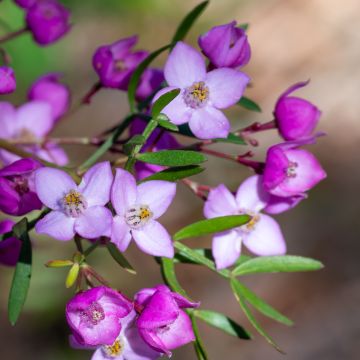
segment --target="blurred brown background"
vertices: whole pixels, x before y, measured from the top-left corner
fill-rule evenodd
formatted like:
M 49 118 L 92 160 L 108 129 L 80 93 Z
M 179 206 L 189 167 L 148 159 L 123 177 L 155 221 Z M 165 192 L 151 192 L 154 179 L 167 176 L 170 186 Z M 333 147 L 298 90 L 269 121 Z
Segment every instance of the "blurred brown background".
M 360 132 L 359 120 L 360 106 L 360 2 L 356 0 L 251 0 L 213 0 L 186 40 L 195 46 L 198 35 L 214 25 L 236 20 L 250 23 L 249 37 L 252 48 L 252 61 L 244 70 L 252 77 L 253 87 L 246 94 L 262 105 L 263 114 L 255 114 L 237 109 L 229 112 L 234 130 L 254 121 L 269 121 L 277 96 L 292 83 L 311 78 L 311 85 L 297 93 L 314 102 L 324 112 L 319 128 L 328 134 L 312 148 L 328 173 L 328 178 L 310 193 L 310 197 L 291 212 L 278 216 L 287 240 L 288 253 L 317 258 L 325 263 L 326 268 L 318 273 L 259 275 L 243 279 L 253 290 L 296 322 L 290 329 L 259 316 L 259 320 L 287 353 L 286 357 L 292 360 L 351 360 L 360 358 L 359 338 L 360 334 L 359 233 L 360 223 L 358 219 L 360 212 L 359 192 L 360 176 L 359 158 Z M 97 46 L 136 33 L 140 35 L 139 48 L 153 50 L 167 43 L 178 22 L 198 2 L 177 0 L 66 0 L 66 5 L 72 10 L 74 26 L 70 34 L 54 46 L 38 49 L 26 35 L 6 46 L 14 60 L 20 87 L 11 100 L 19 104 L 24 100 L 27 87 L 36 77 L 47 71 L 63 71 L 76 102 L 97 79 L 91 65 L 91 56 Z M 73 292 L 64 288 L 65 270 L 47 269 L 42 265 L 49 259 L 70 257 L 74 250 L 74 245 L 45 238 L 35 238 L 33 277 L 28 300 L 18 325 L 13 328 L 8 324 L 6 312 L 7 297 L 13 270 L 1 267 L 0 320 L 1 338 L 0 359 L 58 360 L 65 359 L 90 359 L 90 353 L 70 349 L 67 344 L 68 331 L 63 312 L 66 301 Z M 126 94 L 115 91 L 104 90 L 97 95 L 92 103 L 61 123 L 54 133 L 59 136 L 90 136 L 115 123 L 127 112 Z M 197 271 L 189 265 L 179 267 L 179 279 L 193 299 L 200 300 L 204 308 L 222 310 L 252 331 L 239 308 L 226 282 L 206 270 Z M 152 259 L 132 246 L 127 255 L 138 271 L 138 277 L 128 275 L 112 262 L 104 249 L 93 255 L 90 262 L 117 287 L 131 295 L 141 287 L 154 285 L 161 281 L 157 266 Z M 279 360 L 285 357 L 274 350 L 259 335 L 252 341 L 241 341 L 200 323 L 201 332 L 211 359 Z M 202 217 L 202 202 L 180 185 L 175 203 L 162 221 L 172 232 Z M 212 159 L 207 164 L 207 171 L 198 180 L 213 186 L 223 181 L 234 190 L 250 172 L 239 165 Z M 9 0 L 0 2 L 1 35 L 7 32 L 3 20 L 14 30 L 22 24 L 23 13 Z M 89 154 L 90 149 L 67 147 L 73 164 L 77 164 Z M 279 140 L 276 134 L 262 134 L 258 157 L 263 157 L 266 146 Z M 196 359 L 190 345 L 174 353 L 173 359 Z M 211 246 L 209 238 L 188 242 L 193 246 Z M 227 152 L 243 152 L 245 148 L 228 147 Z M 158 59 L 158 65 L 162 65 L 165 57 Z

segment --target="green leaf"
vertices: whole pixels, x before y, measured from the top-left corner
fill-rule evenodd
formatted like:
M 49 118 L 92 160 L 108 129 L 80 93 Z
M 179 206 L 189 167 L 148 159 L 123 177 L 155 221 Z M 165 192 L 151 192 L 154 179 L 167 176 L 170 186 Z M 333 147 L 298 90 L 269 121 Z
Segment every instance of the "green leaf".
M 267 256 L 257 257 L 250 260 L 238 266 L 233 270 L 232 274 L 235 276 L 257 273 L 267 273 L 286 272 L 309 271 L 319 270 L 319 269 L 323 268 L 323 264 L 316 260 L 298 256 L 294 256 L 286 255 L 284 256 Z
M 188 309 L 187 312 L 189 315 L 192 323 L 192 327 L 194 332 L 195 338 L 194 347 L 198 360 L 208 360 L 208 355 L 207 355 L 205 347 L 200 336 L 195 316 L 194 311 Z
M 204 1 L 198 5 L 189 13 L 184 18 L 179 25 L 172 39 L 172 43 L 175 43 L 185 38 L 185 37 L 194 23 L 208 5 L 209 1 Z
M 220 138 L 214 139 L 215 142 L 228 143 L 230 143 L 240 145 L 247 145 L 247 144 L 242 137 L 239 136 L 234 134 L 235 133 L 230 133 L 227 138 Z
M 115 244 L 114 244 L 110 242 L 107 244 L 107 248 L 110 254 L 115 261 L 123 268 L 128 272 L 135 275 L 137 273 L 125 257 L 118 249 Z
M 242 284 L 238 282 L 237 286 L 237 290 L 246 300 L 248 302 L 264 315 L 274 320 L 289 326 L 293 325 L 293 322 L 288 318 L 280 313 L 275 309 L 265 302 L 254 293 L 248 288 Z
M 66 288 L 69 288 L 73 286 L 78 277 L 79 273 L 80 267 L 79 263 L 74 263 L 70 269 L 67 276 L 65 283 Z
M 231 335 L 239 338 L 248 340 L 251 339 L 251 335 L 241 326 L 231 319 L 223 314 L 214 311 L 206 310 L 194 310 L 195 316 L 200 319 L 212 326 L 217 328 Z
M 158 98 L 153 105 L 151 110 L 151 114 L 153 118 L 157 120 L 157 118 L 160 114 L 163 109 L 179 95 L 180 91 L 180 89 L 174 89 L 168 92 L 167 92 Z
M 247 223 L 252 217 L 248 215 L 229 215 L 231 216 L 226 216 L 209 219 L 202 220 L 187 226 L 178 231 L 174 236 L 174 240 L 180 240 L 192 237 L 197 237 L 213 233 L 217 233 L 237 227 L 241 226 Z
M 259 105 L 252 100 L 244 96 L 238 101 L 238 103 L 237 104 L 242 107 L 248 110 L 256 112 L 262 112 L 262 111 Z
M 206 161 L 206 157 L 202 154 L 198 152 L 194 151 L 182 150 L 163 150 L 156 152 L 146 152 L 137 154 L 136 159 L 147 163 L 165 166 L 173 167 L 182 166 L 186 166 L 199 164 Z
M 32 263 L 32 251 L 31 242 L 28 235 L 28 223 L 26 218 L 24 218 L 13 227 L 13 231 L 16 237 L 18 237 L 22 242 L 19 258 L 15 269 L 8 301 L 8 316 L 11 324 L 14 326 L 18 319 L 26 299 L 30 283 Z
M 179 130 L 178 126 L 177 126 L 169 121 L 169 119 L 165 114 L 161 113 L 157 116 L 157 119 L 158 125 L 166 129 L 174 132 L 178 132 Z
M 134 113 L 136 109 L 135 108 L 135 98 L 136 90 L 137 88 L 141 77 L 146 68 L 150 65 L 153 60 L 163 52 L 171 47 L 170 43 L 169 45 L 164 46 L 153 52 L 148 55 L 138 66 L 131 76 L 128 88 L 128 100 L 130 107 L 131 112 Z
M 275 342 L 266 332 L 261 326 L 256 319 L 248 307 L 244 298 L 239 290 L 238 285 L 239 284 L 237 280 L 232 278 L 230 281 L 231 287 L 236 298 L 249 321 L 257 331 L 257 332 L 265 338 L 273 347 L 279 351 L 279 352 L 284 353 Z
M 136 134 L 127 142 L 123 145 L 123 149 L 125 154 L 129 155 L 131 152 L 134 146 L 138 145 L 142 145 L 144 144 L 146 140 L 144 136 L 139 134 Z
M 163 277 L 166 283 L 170 286 L 172 290 L 188 298 L 188 296 L 185 291 L 181 286 L 177 279 L 176 275 L 175 270 L 173 259 L 163 257 L 162 259 L 161 257 L 161 269 Z
M 154 174 L 142 180 L 141 182 L 143 182 L 151 180 L 159 180 L 172 181 L 172 182 L 198 174 L 204 171 L 205 169 L 199 166 L 195 165 L 190 165 L 192 166 L 180 167 L 176 167 L 170 168 Z
M 249 23 L 242 23 L 244 24 L 239 24 L 237 27 L 246 31 L 247 31 L 249 27 Z

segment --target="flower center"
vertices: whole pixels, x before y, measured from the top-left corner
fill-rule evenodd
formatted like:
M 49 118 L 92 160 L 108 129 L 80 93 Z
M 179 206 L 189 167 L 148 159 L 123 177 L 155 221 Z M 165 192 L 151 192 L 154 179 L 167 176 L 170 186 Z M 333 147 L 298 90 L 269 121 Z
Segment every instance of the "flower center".
M 63 197 L 63 203 L 64 211 L 67 216 L 73 217 L 75 218 L 82 214 L 86 209 L 87 207 L 87 202 L 83 195 L 79 192 L 73 189 Z
M 26 128 L 22 128 L 17 134 L 14 138 L 15 140 L 19 140 L 23 142 L 23 143 L 30 142 L 28 143 L 34 142 L 38 139 L 37 138 L 34 133 L 30 130 Z
M 195 109 L 203 107 L 207 103 L 209 96 L 209 89 L 203 81 L 199 81 L 201 82 L 196 82 L 192 85 L 190 87 L 186 88 L 184 93 L 183 94 L 183 98 L 187 106 L 191 107 L 191 108 Z
M 88 308 L 81 313 L 81 317 L 84 321 L 90 325 L 96 325 L 105 319 L 105 314 L 103 309 L 101 305 L 97 302 L 92 302 Z
M 125 220 L 128 225 L 133 229 L 138 229 L 142 227 L 147 224 L 149 220 L 153 217 L 153 214 L 148 205 L 134 205 L 127 210 L 125 214 Z
M 295 162 L 289 162 L 289 165 L 285 171 L 286 172 L 286 176 L 290 178 L 295 178 L 297 176 L 296 169 L 298 166 L 299 165 Z
M 120 355 L 123 351 L 123 349 L 124 345 L 120 339 L 118 339 L 111 345 L 104 345 L 102 348 L 106 356 L 114 358 Z
M 123 60 L 116 60 L 114 65 L 115 69 L 115 70 L 119 71 L 123 71 L 127 69 L 126 65 Z
M 249 222 L 244 225 L 241 226 L 240 229 L 245 232 L 247 233 L 251 232 L 255 229 L 256 225 L 260 220 L 261 219 L 261 215 L 252 211 L 245 210 L 241 210 L 240 213 L 241 214 L 246 214 L 250 216 L 251 216 L 251 218 Z

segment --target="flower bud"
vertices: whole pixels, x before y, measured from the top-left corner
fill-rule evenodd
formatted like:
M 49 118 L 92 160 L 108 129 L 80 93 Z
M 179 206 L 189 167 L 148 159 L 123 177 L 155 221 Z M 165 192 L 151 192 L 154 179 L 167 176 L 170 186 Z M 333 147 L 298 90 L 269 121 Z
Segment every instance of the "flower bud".
M 142 100 L 144 100 L 151 95 L 151 94 L 159 89 L 164 79 L 163 71 L 159 69 L 151 69 L 151 68 L 145 70 L 140 80 L 139 86 L 138 87 L 136 91 L 136 95 L 137 99 Z
M 12 236 L 0 241 L 0 264 L 8 266 L 15 266 L 18 260 L 20 252 L 22 241 L 16 237 Z M 0 222 L 0 234 L 4 234 L 11 231 L 13 227 L 14 223 L 13 221 L 7 219 Z
M 13 92 L 16 88 L 16 81 L 13 69 L 9 67 L 5 66 L 1 66 L 0 69 L 0 94 L 8 94 Z
M 34 5 L 35 4 L 37 0 L 14 0 L 15 3 L 19 6 L 25 9 L 27 9 Z

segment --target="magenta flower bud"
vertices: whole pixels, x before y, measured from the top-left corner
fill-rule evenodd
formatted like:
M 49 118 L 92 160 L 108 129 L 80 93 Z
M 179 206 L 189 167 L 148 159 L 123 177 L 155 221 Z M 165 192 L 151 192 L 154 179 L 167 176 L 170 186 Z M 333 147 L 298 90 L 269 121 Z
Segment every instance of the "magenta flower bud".
M 163 285 L 159 285 L 151 289 L 143 289 L 135 295 L 135 308 L 139 310 L 140 314 L 136 323 L 140 334 L 144 341 L 154 350 L 166 354 L 170 357 L 172 350 L 188 343 L 195 339 L 190 318 L 182 309 L 187 308 L 195 308 L 199 306 L 199 303 L 193 303 L 176 293 L 171 292 L 167 286 Z
M 7 66 L 1 66 L 0 69 L 0 94 L 8 94 L 14 92 L 16 88 L 16 82 L 15 75 L 13 69 Z
M 15 237 L 9 237 L 0 242 L 0 264 L 8 266 L 15 266 L 18 260 L 20 252 L 21 246 L 21 240 Z M 14 223 L 13 221 L 7 219 L 0 222 L 0 234 L 4 234 L 11 231 L 13 227 Z
M 58 119 L 68 111 L 70 103 L 70 92 L 68 87 L 60 82 L 61 75 L 56 73 L 53 73 L 42 76 L 33 83 L 28 92 L 28 100 L 36 100 L 43 101 L 49 103 L 52 109 L 52 115 L 54 119 Z
M 236 21 L 224 25 L 216 26 L 211 29 L 206 33 L 200 36 L 198 41 L 199 45 L 203 52 L 209 59 L 214 66 L 218 68 L 225 67 L 235 68 L 244 66 L 249 62 L 251 55 L 251 50 L 245 30 L 236 27 Z
M 309 143 L 313 143 L 315 139 L 308 139 L 302 141 L 283 143 L 272 146 L 268 151 L 263 176 L 263 185 L 266 191 L 276 196 L 285 197 L 304 196 L 305 192 L 309 190 L 326 177 L 326 173 L 314 155 L 307 150 L 299 149 L 299 146 Z
M 144 72 L 140 80 L 140 83 L 136 91 L 136 96 L 139 101 L 144 100 L 160 88 L 161 84 L 163 83 L 165 79 L 164 78 L 163 71 L 159 69 L 155 69 L 149 68 L 144 71 Z
M 70 12 L 61 4 L 54 0 L 44 0 L 36 2 L 36 3 L 28 9 L 26 17 L 27 26 L 32 33 L 35 41 L 40 45 L 44 46 L 49 45 L 55 42 L 67 33 L 70 29 L 69 19 L 70 17 Z
M 117 338 L 121 330 L 121 324 L 120 320 L 128 315 L 133 310 L 133 304 L 128 299 L 118 292 L 110 288 L 101 286 L 79 293 L 72 298 L 66 305 L 66 318 L 68 323 L 77 342 L 82 345 L 88 345 L 92 346 L 103 345 L 112 345 Z
M 29 158 L 27 159 L 23 159 L 16 161 L 0 170 L 0 210 L 7 214 L 15 216 L 21 216 L 33 210 L 37 210 L 42 208 L 42 204 L 35 192 L 34 177 L 34 171 L 42 166 L 38 162 Z
M 309 81 L 305 82 L 299 82 L 288 88 L 279 98 L 276 104 L 274 114 L 277 125 L 281 136 L 286 140 L 299 140 L 311 136 L 319 120 L 321 113 L 317 107 L 308 101 L 297 97 L 289 96 L 294 91 L 307 85 Z
M 34 5 L 38 0 L 14 0 L 15 3 L 19 6 L 23 8 L 27 9 Z
M 133 36 L 128 38 L 122 39 L 110 45 L 105 45 L 98 48 L 94 54 L 92 62 L 93 66 L 99 77 L 101 83 L 104 87 L 113 88 L 118 88 L 122 90 L 126 90 L 132 73 L 141 61 L 148 55 L 148 51 L 143 51 L 131 52 L 132 47 L 137 43 L 137 36 Z

